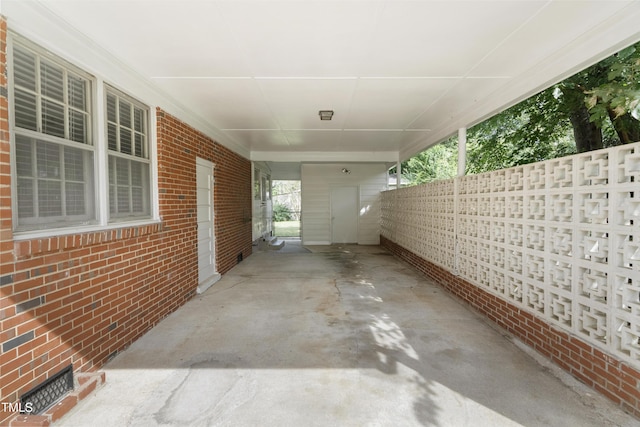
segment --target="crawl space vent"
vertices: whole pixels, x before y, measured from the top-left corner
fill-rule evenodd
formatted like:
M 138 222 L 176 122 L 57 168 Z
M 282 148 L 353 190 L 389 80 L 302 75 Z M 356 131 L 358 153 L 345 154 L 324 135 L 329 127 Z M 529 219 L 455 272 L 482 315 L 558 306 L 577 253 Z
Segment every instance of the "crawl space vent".
M 70 365 L 61 371 L 24 394 L 21 398 L 21 408 L 29 408 L 29 414 L 33 415 L 40 414 L 46 410 L 65 396 L 67 392 L 73 390 L 74 383 L 72 365 Z

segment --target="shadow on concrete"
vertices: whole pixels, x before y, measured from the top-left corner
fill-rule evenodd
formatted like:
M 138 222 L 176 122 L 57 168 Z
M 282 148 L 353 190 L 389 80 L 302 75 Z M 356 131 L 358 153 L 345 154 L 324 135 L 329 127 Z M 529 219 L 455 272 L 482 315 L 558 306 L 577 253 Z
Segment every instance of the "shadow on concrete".
M 130 425 L 412 425 L 435 426 L 468 425 L 622 425 L 633 420 L 580 388 L 568 387 L 490 326 L 422 276 L 378 246 L 331 246 L 307 247 L 310 253 L 275 254 L 268 252 L 256 253 L 226 275 L 215 286 L 171 315 L 106 366 L 107 386 L 62 421 L 61 425 L 99 424 L 103 420 Z

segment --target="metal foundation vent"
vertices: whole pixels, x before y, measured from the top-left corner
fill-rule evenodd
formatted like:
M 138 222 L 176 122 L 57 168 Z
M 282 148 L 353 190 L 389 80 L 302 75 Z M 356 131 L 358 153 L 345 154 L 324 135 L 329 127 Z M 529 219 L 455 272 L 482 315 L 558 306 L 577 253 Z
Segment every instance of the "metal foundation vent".
M 73 390 L 74 385 L 72 364 L 26 393 L 21 398 L 21 406 L 22 412 L 34 415 L 40 414 L 49 408 L 64 396 L 69 391 Z

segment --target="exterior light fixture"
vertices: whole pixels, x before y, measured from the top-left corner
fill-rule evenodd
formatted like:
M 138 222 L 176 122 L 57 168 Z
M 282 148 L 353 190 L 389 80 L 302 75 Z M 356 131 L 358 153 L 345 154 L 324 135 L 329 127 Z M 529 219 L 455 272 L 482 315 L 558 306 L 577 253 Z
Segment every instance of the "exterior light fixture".
M 350 174 L 351 172 L 352 171 L 346 168 L 344 168 L 340 171 L 345 174 Z
M 334 114 L 334 111 L 332 110 L 320 110 L 319 112 L 320 120 L 325 121 L 331 120 Z

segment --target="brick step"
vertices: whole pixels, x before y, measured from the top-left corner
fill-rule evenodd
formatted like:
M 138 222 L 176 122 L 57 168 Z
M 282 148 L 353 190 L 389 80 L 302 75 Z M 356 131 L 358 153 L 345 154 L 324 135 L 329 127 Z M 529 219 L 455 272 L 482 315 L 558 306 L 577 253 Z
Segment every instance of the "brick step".
M 104 372 L 97 372 L 93 373 L 83 373 L 77 374 L 78 387 L 65 396 L 57 403 L 40 415 L 27 415 L 23 414 L 15 417 L 9 424 L 10 427 L 47 427 L 64 416 L 66 414 L 82 400 L 96 390 L 104 385 L 106 377 Z
M 259 250 L 278 250 L 284 247 L 285 241 L 281 240 L 274 236 L 272 237 L 264 237 L 257 240 L 257 246 Z
M 284 247 L 285 243 L 283 240 L 279 240 L 277 237 L 273 237 L 269 240 L 268 245 L 269 249 L 274 250 L 278 250 Z

